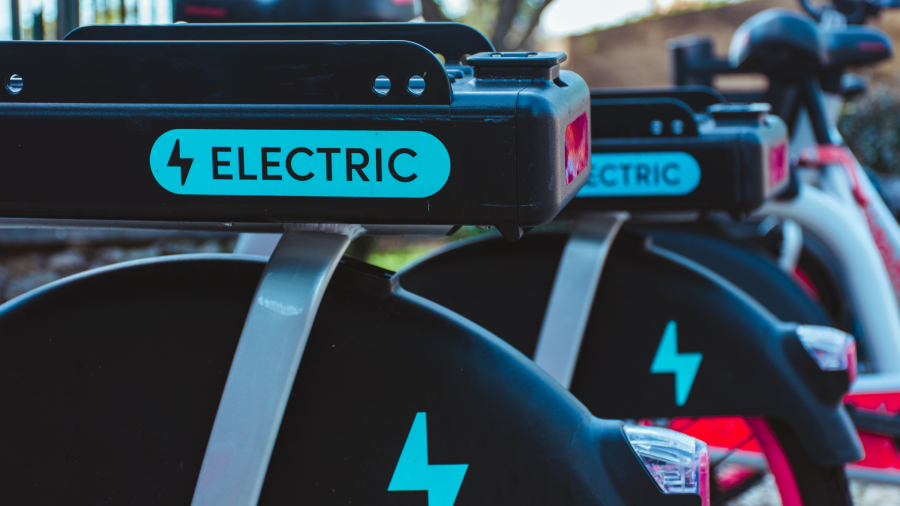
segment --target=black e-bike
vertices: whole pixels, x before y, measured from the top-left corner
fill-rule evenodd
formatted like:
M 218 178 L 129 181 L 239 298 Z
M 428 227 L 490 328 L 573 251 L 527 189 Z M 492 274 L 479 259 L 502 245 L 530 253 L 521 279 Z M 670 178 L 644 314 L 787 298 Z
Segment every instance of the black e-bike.
M 764 452 L 785 504 L 851 504 L 843 464 L 862 458 L 861 445 L 842 402 L 854 370 L 852 337 L 832 328 L 784 323 L 739 288 L 704 266 L 654 243 L 653 236 L 643 231 L 647 223 L 696 220 L 699 212 L 725 211 L 739 217 L 790 190 L 786 126 L 762 104 L 721 104 L 721 95 L 696 87 L 666 90 L 598 90 L 592 93 L 592 171 L 588 184 L 560 215 L 575 220 L 570 232 L 532 233 L 514 245 L 490 236 L 451 246 L 397 273 L 399 286 L 458 312 L 506 340 L 556 378 L 597 415 L 636 419 L 665 419 L 665 423 L 686 432 L 711 417 L 744 417 L 732 430 L 740 442 L 712 463 L 713 501 L 722 502 L 735 497 L 763 478 L 763 472 L 726 483 L 725 469 L 748 444 Z M 818 355 L 834 352 L 837 346 L 838 364 L 823 364 Z M 629 214 L 633 223 L 620 231 Z
M 5 92 L 0 93 L 0 221 L 6 226 L 139 227 L 285 233 L 271 258 L 224 255 L 193 255 L 143 260 L 90 271 L 40 288 L 0 306 L 0 381 L 3 494 L 8 501 L 25 504 L 165 504 L 228 505 L 281 504 L 645 504 L 706 505 L 706 451 L 703 443 L 680 434 L 599 419 L 524 356 L 469 320 L 400 288 L 383 270 L 340 257 L 353 236 L 361 234 L 447 233 L 460 224 L 493 225 L 512 238 L 551 219 L 580 189 L 589 175 L 589 92 L 579 76 L 559 69 L 564 53 L 495 53 L 484 38 L 463 25 L 225 25 L 218 40 L 200 40 L 192 26 L 80 28 L 78 37 L 58 43 L 2 42 Z M 473 48 L 465 40 L 478 42 L 466 69 L 445 69 L 434 53 L 459 57 Z

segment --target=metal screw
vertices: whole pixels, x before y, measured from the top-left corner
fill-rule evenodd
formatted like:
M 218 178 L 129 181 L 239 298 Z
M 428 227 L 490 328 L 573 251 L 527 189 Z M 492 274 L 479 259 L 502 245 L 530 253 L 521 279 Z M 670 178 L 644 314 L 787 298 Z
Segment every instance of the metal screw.
M 23 90 L 24 84 L 22 77 L 16 74 L 14 74 L 9 77 L 6 86 L 6 91 L 12 95 L 17 95 Z

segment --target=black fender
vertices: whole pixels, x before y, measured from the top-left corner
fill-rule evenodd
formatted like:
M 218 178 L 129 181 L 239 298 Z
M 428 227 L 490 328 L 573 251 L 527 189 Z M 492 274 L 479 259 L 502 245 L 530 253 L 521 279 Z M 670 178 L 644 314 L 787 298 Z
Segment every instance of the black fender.
M 831 252 L 814 237 L 804 233 L 802 253 L 798 264 L 819 292 L 820 301 L 814 301 L 763 252 L 752 243 L 738 241 L 706 227 L 688 230 L 683 227 L 641 226 L 634 229 L 650 236 L 655 244 L 693 260 L 733 283 L 769 310 L 780 320 L 805 324 L 831 326 L 856 335 L 859 366 L 862 371 L 870 364 L 870 355 L 847 293 L 846 281 L 840 274 L 839 264 Z
M 850 387 L 846 371 L 822 372 L 796 337 L 796 324 L 782 322 L 730 282 L 686 258 L 653 245 L 646 236 L 625 231 L 617 237 L 608 257 L 596 294 L 570 391 L 598 417 L 637 418 L 716 416 L 764 416 L 782 419 L 789 425 L 812 460 L 822 466 L 840 465 L 863 458 L 862 447 L 841 400 Z M 564 234 L 534 234 L 513 245 L 494 239 L 472 241 L 426 259 L 397 274 L 401 286 L 456 311 L 501 336 L 529 357 L 533 354 L 558 263 L 567 238 Z M 674 373 L 651 373 L 651 366 L 670 322 L 674 322 L 679 354 L 703 354 L 683 404 L 677 403 Z M 492 287 L 479 293 L 478 285 Z
M 663 495 L 627 443 L 620 421 L 600 420 L 507 344 L 459 316 L 393 286 L 388 272 L 346 258 L 336 271 L 325 293 L 287 406 L 258 504 L 426 504 L 426 491 L 387 491 L 407 438 L 423 412 L 429 465 L 467 464 L 455 504 L 573 504 L 619 506 L 638 504 L 700 506 L 699 495 Z M 0 419 L 0 472 L 4 477 L 4 497 L 21 504 L 189 504 L 243 322 L 264 267 L 264 259 L 226 255 L 195 255 L 138 261 L 93 271 L 56 282 L 0 306 L 0 400 L 5 408 Z
M 700 264 L 733 283 L 765 307 L 780 320 L 814 325 L 835 326 L 834 322 L 823 306 L 813 301 L 796 282 L 782 272 L 761 248 L 752 243 L 738 242 L 721 236 L 710 230 L 698 229 L 692 230 L 677 226 L 668 228 L 657 226 L 634 227 L 635 232 L 645 234 L 652 238 L 653 244 L 683 256 Z

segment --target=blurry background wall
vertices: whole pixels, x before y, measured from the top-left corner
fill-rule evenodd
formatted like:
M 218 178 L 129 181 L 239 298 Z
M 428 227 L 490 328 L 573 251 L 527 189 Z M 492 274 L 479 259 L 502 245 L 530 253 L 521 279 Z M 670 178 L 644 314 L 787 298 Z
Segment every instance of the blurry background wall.
M 568 68 L 582 75 L 591 87 L 621 87 L 666 86 L 671 82 L 672 67 L 665 41 L 694 33 L 713 37 L 715 51 L 722 56 L 726 55 L 733 34 L 742 23 L 756 13 L 769 8 L 799 9 L 796 0 L 752 0 L 739 3 L 677 2 L 666 12 L 659 12 L 619 25 L 544 43 L 546 48 L 564 50 L 569 54 Z M 839 126 L 842 135 L 863 164 L 883 174 L 900 175 L 900 76 L 900 56 L 879 64 L 852 70 L 867 77 L 871 84 L 869 92 L 845 107 Z M 735 75 L 718 78 L 715 85 L 722 89 L 763 89 L 767 83 L 762 76 Z M 900 11 L 883 11 L 878 19 L 872 20 L 869 24 L 886 32 L 892 39 L 896 47 L 900 47 Z
M 753 0 L 734 4 L 698 4 L 688 11 L 677 11 L 677 6 L 670 12 L 651 15 L 625 24 L 570 37 L 566 43 L 570 59 L 569 69 L 578 73 L 593 87 L 621 87 L 664 86 L 670 84 L 671 63 L 666 44 L 667 39 L 696 34 L 712 35 L 715 50 L 722 55 L 726 53 L 733 34 L 740 25 L 755 13 L 771 8 L 796 8 L 797 2 L 790 0 Z
M 621 25 L 572 36 L 561 41 L 548 42 L 547 46 L 564 48 L 570 55 L 569 69 L 578 72 L 593 87 L 665 86 L 670 83 L 671 66 L 665 40 L 693 34 L 706 34 L 714 38 L 716 51 L 722 56 L 726 54 L 732 37 L 737 28 L 751 16 L 765 9 L 778 8 L 798 10 L 798 2 L 794 0 L 752 0 L 741 3 L 725 4 L 691 2 L 686 11 L 676 11 L 652 15 Z M 900 47 L 900 11 L 884 11 L 879 18 L 869 24 L 885 31 Z M 900 59 L 895 58 L 863 71 L 878 80 L 900 76 Z

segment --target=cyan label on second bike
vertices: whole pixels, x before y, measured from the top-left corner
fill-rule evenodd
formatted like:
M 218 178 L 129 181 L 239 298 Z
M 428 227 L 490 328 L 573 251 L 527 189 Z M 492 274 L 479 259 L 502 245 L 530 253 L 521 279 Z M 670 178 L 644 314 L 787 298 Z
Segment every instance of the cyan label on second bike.
M 153 176 L 161 186 L 172 193 L 190 195 L 344 197 L 419 198 L 431 196 L 443 187 L 450 175 L 450 159 L 446 147 L 433 135 L 419 131 L 291 130 L 176 129 L 166 132 L 156 140 L 150 154 L 150 163 Z
M 587 182 L 576 197 L 621 197 L 644 196 L 677 196 L 689 194 L 699 185 L 701 174 L 699 164 L 693 156 L 683 152 L 635 152 L 631 153 L 595 153 L 591 155 L 591 172 Z

